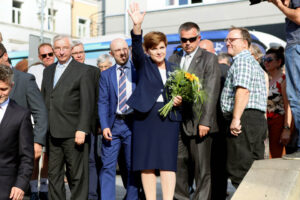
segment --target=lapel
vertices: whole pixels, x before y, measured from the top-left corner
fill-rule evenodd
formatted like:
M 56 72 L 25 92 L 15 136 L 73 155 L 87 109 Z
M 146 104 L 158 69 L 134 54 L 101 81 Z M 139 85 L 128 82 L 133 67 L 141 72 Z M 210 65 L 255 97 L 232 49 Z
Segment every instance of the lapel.
M 189 72 L 193 72 L 197 70 L 196 69 L 198 65 L 199 61 L 200 63 L 200 58 L 202 55 L 202 51 L 199 47 L 198 49 L 194 56 L 190 65 L 188 69 Z
M 53 89 L 54 91 L 58 86 L 59 88 L 60 83 L 61 85 L 63 81 L 64 83 L 64 78 L 65 80 L 68 76 L 70 70 L 71 71 L 74 66 L 75 64 L 76 66 L 76 62 L 73 58 L 72 60 L 66 68 L 60 77 L 58 81 Z M 53 86 L 54 77 L 55 73 L 55 69 L 54 72 L 53 76 L 51 80 L 52 80 L 52 88 Z M 56 62 L 55 68 L 56 70 L 57 64 Z
M 0 129 L 4 129 L 7 125 L 9 121 L 13 120 L 12 118 L 12 114 L 14 114 L 14 110 L 13 112 L 14 109 L 12 103 L 13 105 L 12 100 L 11 98 L 9 101 L 9 103 L 5 112 L 2 120 L 0 125 Z
M 117 65 L 115 64 L 112 68 L 110 75 L 110 78 L 112 82 L 112 86 L 113 85 L 116 96 L 118 96 L 118 89 L 117 74 Z
M 51 66 L 49 66 L 49 71 L 48 75 L 50 80 L 49 83 L 50 87 L 48 87 L 52 89 L 50 90 L 53 90 L 53 85 L 55 72 L 57 64 L 57 62 L 55 63 Z
M 131 67 L 132 77 L 131 75 L 132 79 L 132 92 L 135 90 L 136 86 L 137 79 L 136 70 L 132 62 L 130 60 Z
M 14 96 L 16 86 L 19 78 L 19 74 L 17 70 L 14 68 L 12 68 L 13 72 L 13 76 L 14 86 L 13 86 L 9 96 L 12 97 Z

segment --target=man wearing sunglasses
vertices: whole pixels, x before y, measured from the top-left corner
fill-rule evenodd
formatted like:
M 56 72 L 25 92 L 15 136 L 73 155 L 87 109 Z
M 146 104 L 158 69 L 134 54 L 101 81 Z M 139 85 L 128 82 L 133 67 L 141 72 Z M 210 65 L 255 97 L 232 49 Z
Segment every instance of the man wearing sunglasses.
M 263 159 L 264 157 L 264 139 L 266 138 L 267 126 L 267 122 L 265 117 L 265 113 L 267 108 L 267 90 L 264 72 L 260 65 L 251 54 L 249 50 L 251 43 L 251 36 L 247 29 L 234 27 L 230 29 L 226 39 L 225 40 L 229 55 L 233 56 L 233 63 L 229 69 L 221 96 L 221 108 L 228 127 L 226 130 L 231 130 L 227 134 L 226 142 L 227 144 L 227 169 L 228 175 L 232 182 L 233 186 L 237 188 L 250 168 L 254 160 Z
M 43 43 L 39 45 L 38 50 L 38 56 L 41 62 L 40 64 L 34 65 L 29 68 L 28 73 L 30 73 L 34 75 L 36 79 L 39 89 L 41 89 L 41 85 L 43 77 L 43 72 L 44 68 L 49 66 L 54 63 L 55 59 L 55 57 L 53 51 L 52 45 L 48 43 Z
M 193 181 L 195 178 L 196 186 L 195 194 L 192 199 L 205 200 L 211 199 L 211 175 L 210 166 L 211 146 L 212 142 L 211 133 L 218 132 L 218 127 L 216 121 L 216 110 L 220 87 L 220 70 L 217 58 L 215 55 L 198 47 L 201 38 L 199 26 L 192 22 L 186 22 L 180 26 L 179 31 L 183 51 L 177 52 L 170 57 L 169 61 L 178 64 L 182 69 L 195 74 L 202 80 L 203 87 L 207 95 L 207 99 L 202 106 L 200 117 L 199 115 L 197 107 L 201 105 L 188 105 L 183 103 L 183 119 L 182 130 L 179 137 L 178 157 L 176 178 L 175 199 L 183 200 L 190 200 L 189 187 L 193 185 Z
M 41 154 L 36 152 L 35 151 L 34 167 L 30 183 L 31 195 L 31 200 L 39 199 L 43 200 L 47 200 L 48 198 L 48 156 L 46 152 L 46 148 L 44 148 L 42 166 L 41 164 L 40 187 L 40 191 L 38 191 L 38 180 L 40 168 L 39 165 Z M 39 89 L 41 89 L 41 84 L 43 77 L 43 73 L 44 69 L 54 63 L 55 57 L 53 51 L 52 45 L 48 43 L 43 43 L 39 45 L 38 50 L 38 56 L 41 61 L 41 63 L 40 64 L 34 65 L 29 68 L 28 73 L 29 73 L 35 76 L 37 85 L 38 85 Z

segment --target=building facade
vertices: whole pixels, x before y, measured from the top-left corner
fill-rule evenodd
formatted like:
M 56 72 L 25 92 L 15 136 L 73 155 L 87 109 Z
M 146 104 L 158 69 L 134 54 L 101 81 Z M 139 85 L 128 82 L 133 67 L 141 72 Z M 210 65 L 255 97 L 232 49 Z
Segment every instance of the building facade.
M 56 34 L 65 34 L 70 35 L 71 31 L 71 0 L 26 0 L 7 0 L 1 1 L 0 14 L 0 32 L 2 33 L 4 45 L 7 47 L 8 51 L 12 51 L 23 50 L 28 49 L 29 39 L 30 35 L 40 36 L 42 32 L 44 37 L 52 39 Z M 43 3 L 43 12 L 40 11 Z M 41 25 L 43 21 L 43 26 Z M 42 16 L 42 12 L 43 14 L 43 19 Z
M 217 30 L 230 28 L 231 26 L 246 27 L 260 31 L 267 32 L 263 29 L 269 30 L 271 34 L 274 34 L 274 30 L 278 27 L 282 29 L 284 22 L 284 15 L 273 5 L 271 3 L 263 2 L 259 4 L 251 6 L 249 0 L 136 0 L 140 5 L 141 9 L 147 12 L 143 25 L 144 33 L 151 31 L 158 30 L 167 34 L 172 33 L 176 33 L 180 24 L 187 21 L 192 21 L 198 24 L 202 30 Z M 126 28 L 131 29 L 132 25 L 128 17 L 126 12 L 129 2 L 128 0 L 116 0 L 110 1 L 106 0 L 105 7 L 106 11 L 105 20 L 105 33 L 108 34 L 122 33 L 129 34 L 128 30 L 125 30 Z M 284 30 L 279 30 L 276 35 L 282 37 Z

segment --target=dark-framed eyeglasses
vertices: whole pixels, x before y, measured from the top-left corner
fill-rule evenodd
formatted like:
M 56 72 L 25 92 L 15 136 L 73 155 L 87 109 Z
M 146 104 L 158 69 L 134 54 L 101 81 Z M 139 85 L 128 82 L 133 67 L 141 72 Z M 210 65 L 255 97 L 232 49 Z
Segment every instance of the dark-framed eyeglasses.
M 180 39 L 182 43 L 186 43 L 188 41 L 191 43 L 196 41 L 198 37 L 198 36 L 190 38 L 185 38 L 181 37 Z
M 269 63 L 273 61 L 274 59 L 271 57 L 263 57 L 263 62 L 265 62 Z
M 245 39 L 243 38 L 225 38 L 224 41 L 225 43 L 230 42 L 228 43 L 233 43 L 235 40 L 240 39 Z
M 41 54 L 41 56 L 43 59 L 47 57 L 47 56 L 52 57 L 53 57 L 54 53 L 53 55 L 53 52 L 52 52 L 45 54 Z

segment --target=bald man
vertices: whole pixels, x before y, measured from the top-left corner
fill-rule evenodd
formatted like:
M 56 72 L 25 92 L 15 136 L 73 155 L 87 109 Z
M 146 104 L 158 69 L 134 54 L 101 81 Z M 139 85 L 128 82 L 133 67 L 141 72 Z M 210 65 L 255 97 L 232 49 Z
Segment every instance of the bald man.
M 133 111 L 130 107 L 126 106 L 126 102 L 129 98 L 134 90 L 136 85 L 136 74 L 135 69 L 129 60 L 129 50 L 128 45 L 124 39 L 119 38 L 112 41 L 110 47 L 110 54 L 114 57 L 116 64 L 110 68 L 102 72 L 99 85 L 98 113 L 100 117 L 100 122 L 103 133 L 103 136 L 101 150 L 101 158 L 103 165 L 100 174 L 101 200 L 115 200 L 115 186 L 116 166 L 121 146 L 124 149 L 124 154 L 128 173 L 127 186 L 127 191 L 126 200 L 138 200 L 138 191 L 131 167 L 131 127 L 133 119 L 132 117 Z
M 206 50 L 207 51 L 212 53 L 215 54 L 215 51 L 213 42 L 209 40 L 205 39 L 206 40 L 201 40 L 199 44 L 199 47 Z

